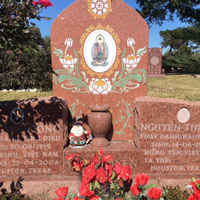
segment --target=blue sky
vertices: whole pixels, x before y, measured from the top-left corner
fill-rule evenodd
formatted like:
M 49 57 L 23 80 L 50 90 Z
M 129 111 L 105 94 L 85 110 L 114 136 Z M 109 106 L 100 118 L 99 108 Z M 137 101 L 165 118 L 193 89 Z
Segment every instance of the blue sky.
M 74 2 L 76 0 L 51 0 L 51 2 L 55 5 L 52 7 L 50 7 L 46 9 L 43 9 L 41 16 L 49 17 L 53 18 L 51 20 L 47 21 L 48 20 L 34 21 L 40 29 L 43 37 L 49 35 L 50 37 L 50 32 L 51 26 L 53 22 L 59 14 L 60 13 L 66 8 Z M 167 29 L 174 29 L 178 27 L 188 26 L 186 25 L 188 24 L 182 23 L 177 19 L 176 18 L 174 22 L 169 22 L 165 21 L 162 26 L 157 26 L 159 25 L 154 24 L 150 27 L 149 42 L 149 48 L 156 47 L 161 47 L 161 43 L 162 39 L 160 37 L 159 33 L 161 30 L 163 31 Z M 131 7 L 135 9 L 139 7 L 137 5 L 135 1 L 136 0 L 124 0 L 124 2 L 131 6 Z M 164 53 L 166 50 L 167 49 L 164 49 Z

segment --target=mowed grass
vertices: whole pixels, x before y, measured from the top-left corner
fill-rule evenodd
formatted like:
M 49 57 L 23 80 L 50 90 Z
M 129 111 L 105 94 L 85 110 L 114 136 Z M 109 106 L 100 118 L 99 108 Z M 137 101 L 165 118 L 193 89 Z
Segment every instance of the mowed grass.
M 158 97 L 165 98 L 173 98 L 185 100 L 190 101 L 200 101 L 200 79 L 196 78 L 193 77 L 195 76 L 190 75 L 167 75 L 166 78 L 149 78 L 148 83 L 148 96 Z M 0 101 L 17 100 L 28 99 L 36 97 L 41 97 L 50 96 L 54 95 L 52 91 L 48 92 L 30 93 L 27 92 L 21 93 L 14 92 L 8 93 L 0 93 Z
M 0 92 L 0 101 L 5 101 L 16 100 L 31 99 L 29 98 L 42 97 L 51 96 L 53 95 L 53 91 L 49 91 L 51 92 L 37 92 L 33 93 L 29 92 L 12 92 L 4 93 Z
M 158 97 L 165 98 L 173 98 L 185 100 L 190 101 L 200 101 L 200 78 L 194 78 L 194 76 L 190 75 L 167 75 L 166 78 L 149 78 L 148 83 L 148 96 Z

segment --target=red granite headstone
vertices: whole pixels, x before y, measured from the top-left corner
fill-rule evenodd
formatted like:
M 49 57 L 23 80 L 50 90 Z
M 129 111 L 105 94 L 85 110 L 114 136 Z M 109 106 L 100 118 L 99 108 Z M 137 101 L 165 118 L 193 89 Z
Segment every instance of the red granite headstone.
M 59 178 L 63 177 L 63 148 L 67 141 L 68 115 L 68 109 L 64 101 L 55 97 L 48 97 L 50 98 L 30 99 L 32 100 L 16 101 L 0 102 L 0 180 L 13 179 L 21 176 L 27 180 L 32 179 L 36 180 L 53 178 L 55 176 Z
M 161 76 L 165 77 L 164 73 L 163 75 L 162 66 L 162 49 L 160 48 L 149 48 L 148 52 L 149 56 L 148 61 L 148 76 L 151 77 L 163 77 Z
M 147 73 L 148 43 L 149 33 L 148 26 L 142 17 L 134 10 L 121 0 L 110 1 L 77 0 L 72 5 L 65 10 L 57 17 L 52 26 L 51 32 L 52 50 L 52 61 L 55 74 L 53 80 L 53 87 L 54 95 L 62 97 L 66 100 L 73 117 L 80 118 L 83 114 L 87 115 L 89 111 L 88 106 L 95 103 L 110 105 L 113 118 L 113 125 L 110 133 L 113 133 L 112 140 L 133 140 L 134 131 L 133 128 L 133 115 L 134 101 L 136 97 L 145 96 L 147 92 L 147 88 L 146 84 L 147 78 Z
M 171 178 L 190 178 L 198 176 L 200 167 L 200 162 L 199 157 L 200 153 L 199 149 L 200 141 L 200 102 L 196 102 L 196 103 L 173 99 L 165 99 L 149 97 L 141 97 L 136 100 L 135 114 L 135 137 L 134 139 L 135 143 L 140 150 L 140 154 L 141 154 L 139 167 L 141 171 L 153 176 Z

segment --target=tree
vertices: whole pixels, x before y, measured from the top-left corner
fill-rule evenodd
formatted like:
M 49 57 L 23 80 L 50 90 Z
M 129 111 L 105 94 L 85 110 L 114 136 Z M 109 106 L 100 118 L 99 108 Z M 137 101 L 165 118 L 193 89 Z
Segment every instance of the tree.
M 199 28 L 198 24 L 197 26 L 193 26 L 185 28 L 178 28 L 174 30 L 171 30 L 161 31 L 160 34 L 163 39 L 162 43 L 162 47 L 168 47 L 170 48 L 168 52 L 164 55 L 163 60 L 163 66 L 167 72 L 171 71 L 169 69 L 173 68 L 176 72 L 193 73 L 198 73 L 200 72 L 199 43 L 200 39 L 199 41 L 200 36 L 198 34 Z
M 200 22 L 200 7 L 199 9 L 200 1 L 198 0 L 160 0 L 162 1 L 154 0 L 136 0 L 136 1 L 139 5 L 140 9 L 138 10 L 140 13 L 146 20 L 149 24 L 154 23 L 158 23 L 156 24 L 162 25 L 164 20 L 173 20 L 175 16 L 176 16 L 181 20 L 179 21 L 193 23 Z
M 12 89 L 27 88 L 36 88 L 49 89 L 51 86 L 51 75 L 49 74 L 52 70 L 51 67 L 50 44 L 50 38 L 42 38 L 40 31 L 37 27 L 36 28 L 34 23 L 30 22 L 31 19 L 48 19 L 50 18 L 40 16 L 40 12 L 44 7 L 46 8 L 54 5 L 48 0 L 39 0 L 39 2 L 31 0 L 0 0 L 0 83 L 1 81 L 0 87 L 1 89 L 8 88 L 6 89 L 14 88 Z
M 35 88 L 39 88 L 45 90 L 51 89 L 52 85 L 52 75 L 51 58 L 50 41 L 49 37 L 42 38 L 39 29 L 33 29 L 30 33 L 34 35 L 35 40 L 31 40 L 24 46 L 23 50 L 19 50 L 14 52 L 12 51 L 7 51 L 4 58 L 3 69 L 0 73 L 0 78 L 1 82 L 0 89 L 20 89 Z
M 31 25 L 34 26 L 35 24 L 29 21 L 32 19 L 36 19 L 40 20 L 41 18 L 48 19 L 50 18 L 42 17 L 39 14 L 42 8 L 48 6 L 44 5 L 43 0 L 39 0 L 42 2 L 37 4 L 32 0 L 0 0 L 0 50 L 3 51 L 10 49 L 14 50 L 18 48 L 22 48 L 25 43 L 26 45 L 27 41 L 31 40 L 31 38 L 29 37 L 33 35 L 27 34 L 31 31 L 29 29 Z M 52 4 L 47 5 L 52 7 Z M 45 2 L 51 3 L 47 0 Z

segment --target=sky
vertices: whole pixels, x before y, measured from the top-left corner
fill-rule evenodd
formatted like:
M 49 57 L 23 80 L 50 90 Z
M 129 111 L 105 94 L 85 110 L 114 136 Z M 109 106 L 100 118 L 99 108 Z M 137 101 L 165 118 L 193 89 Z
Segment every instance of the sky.
M 75 1 L 76 0 L 49 0 L 55 5 L 52 7 L 48 7 L 47 9 L 43 9 L 42 13 L 39 15 L 46 17 L 51 17 L 51 20 L 42 20 L 40 21 L 34 20 L 34 22 L 40 29 L 43 37 L 44 36 L 50 36 L 50 32 L 51 26 L 53 22 L 56 18 L 61 12 Z M 161 45 L 162 39 L 159 34 L 160 31 L 164 31 L 167 29 L 171 30 L 176 28 L 179 27 L 183 27 L 189 25 L 185 23 L 181 23 L 178 19 L 176 19 L 172 22 L 169 22 L 165 21 L 162 26 L 161 26 L 154 24 L 151 25 L 149 33 L 149 48 L 151 48 L 156 47 L 161 48 Z M 124 0 L 125 4 L 126 3 L 134 9 L 137 9 L 138 7 L 137 2 L 136 4 L 135 0 Z M 163 49 L 163 53 L 165 53 L 167 50 L 168 49 Z

